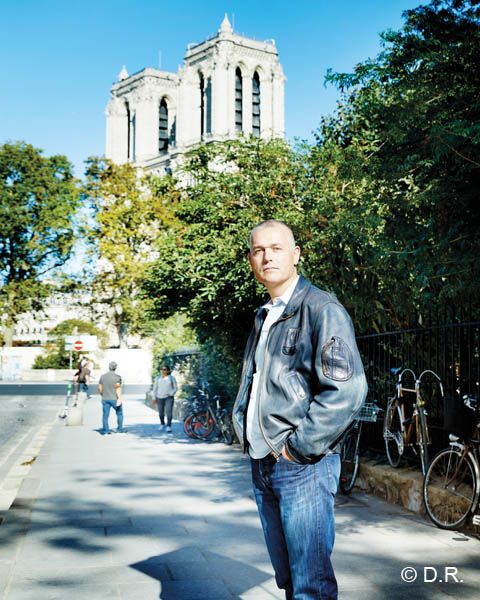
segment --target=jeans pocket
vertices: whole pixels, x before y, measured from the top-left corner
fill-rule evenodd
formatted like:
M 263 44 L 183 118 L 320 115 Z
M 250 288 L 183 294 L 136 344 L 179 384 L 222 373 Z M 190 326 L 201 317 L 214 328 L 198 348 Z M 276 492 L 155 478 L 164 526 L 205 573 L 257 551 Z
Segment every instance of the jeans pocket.
M 340 474 L 341 464 L 340 459 L 340 455 L 337 453 L 329 453 L 322 459 L 325 461 L 327 473 L 328 485 L 329 490 L 334 497 L 337 492 Z

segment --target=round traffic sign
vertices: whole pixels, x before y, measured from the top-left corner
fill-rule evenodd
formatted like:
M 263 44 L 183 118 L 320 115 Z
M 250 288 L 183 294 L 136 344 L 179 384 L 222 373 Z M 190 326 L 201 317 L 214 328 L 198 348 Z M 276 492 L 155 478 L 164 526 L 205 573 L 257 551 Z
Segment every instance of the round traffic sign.
M 73 345 L 74 350 L 78 350 L 76 351 L 82 350 L 83 346 L 83 342 L 80 340 L 78 340 L 74 342 Z

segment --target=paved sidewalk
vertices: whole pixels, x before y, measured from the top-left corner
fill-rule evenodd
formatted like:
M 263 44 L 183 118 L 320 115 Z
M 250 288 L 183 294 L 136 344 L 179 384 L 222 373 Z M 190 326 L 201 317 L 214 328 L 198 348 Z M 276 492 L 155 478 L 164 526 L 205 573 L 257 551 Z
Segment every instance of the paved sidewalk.
M 62 422 L 54 428 L 22 484 L 12 508 L 4 514 L 0 532 L 0 597 L 9 600 L 141 599 L 198 600 L 270 600 L 284 597 L 276 588 L 251 492 L 248 460 L 238 450 L 219 443 L 202 443 L 186 439 L 179 423 L 174 424 L 173 435 L 158 431 L 158 416 L 140 401 L 127 397 L 125 407 L 126 434 L 99 435 L 100 402 L 94 397 L 86 404 L 84 426 L 66 428 Z M 415 598 L 477 598 L 480 581 L 480 542 L 472 537 L 438 530 L 415 515 L 362 494 L 337 499 L 337 539 L 334 557 L 340 588 L 340 598 L 360 600 Z M 414 583 L 402 583 L 401 572 L 404 567 L 416 567 L 419 576 Z M 445 581 L 445 567 L 458 570 L 455 576 L 464 582 Z M 436 569 L 437 582 L 422 582 L 433 577 Z

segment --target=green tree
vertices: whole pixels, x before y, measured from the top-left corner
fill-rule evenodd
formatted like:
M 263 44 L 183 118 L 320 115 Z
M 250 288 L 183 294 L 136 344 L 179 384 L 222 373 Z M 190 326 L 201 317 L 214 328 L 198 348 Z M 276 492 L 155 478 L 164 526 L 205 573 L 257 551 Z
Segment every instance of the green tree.
M 68 319 L 58 324 L 49 331 L 49 342 L 46 347 L 46 354 L 37 356 L 33 364 L 33 369 L 43 369 L 47 368 L 60 369 L 66 369 L 70 367 L 70 351 L 65 349 L 65 336 L 85 334 L 97 336 L 100 347 L 106 347 L 108 337 L 106 333 L 91 323 L 78 319 Z M 86 354 L 72 351 L 72 362 L 73 366 L 77 366 L 80 356 Z
M 42 157 L 42 151 L 24 142 L 2 144 L 0 151 L 0 311 L 4 316 L 3 327 L 6 344 L 11 345 L 13 328 L 19 315 L 26 311 L 39 309 L 50 291 L 45 279 L 46 274 L 62 266 L 70 258 L 76 237 L 75 217 L 80 205 L 80 196 L 76 181 L 72 174 L 72 167 L 65 156 Z
M 383 50 L 376 58 L 357 65 L 353 74 L 329 74 L 328 79 L 345 92 L 336 112 L 321 121 L 315 145 L 303 144 L 294 149 L 280 141 L 246 140 L 207 145 L 191 152 L 185 165 L 181 195 L 175 209 L 176 222 L 158 241 L 159 260 L 144 273 L 146 294 L 152 299 L 152 313 L 160 317 L 184 310 L 207 352 L 221 365 L 238 367 L 240 353 L 256 309 L 264 293 L 254 282 L 245 256 L 248 231 L 256 223 L 267 218 L 279 218 L 291 224 L 303 250 L 300 269 L 315 283 L 335 293 L 352 314 L 358 333 L 406 325 L 414 309 L 423 315 L 432 307 L 478 297 L 479 278 L 480 212 L 478 202 L 479 174 L 480 73 L 476 64 L 480 55 L 479 2 L 471 0 L 435 0 L 430 4 L 405 12 L 403 28 L 382 34 Z
M 85 227 L 92 267 L 83 276 L 85 285 L 90 287 L 92 294 L 92 306 L 100 314 L 108 314 L 117 330 L 121 346 L 125 346 L 127 334 L 142 331 L 145 313 L 149 300 L 140 293 L 140 282 L 146 269 L 156 257 L 153 247 L 158 238 L 163 235 L 163 227 L 171 222 L 178 193 L 171 178 L 167 177 L 160 180 L 151 176 L 141 176 L 131 164 L 116 165 L 107 160 L 93 158 L 87 163 L 87 176 L 84 191 L 90 202 L 93 210 L 92 220 Z
M 214 339 L 219 346 L 240 351 L 248 331 L 244 324 L 251 322 L 255 310 L 264 296 L 264 291 L 256 285 L 247 262 L 248 234 L 253 225 L 266 218 L 281 218 L 295 226 L 303 220 L 302 206 L 297 187 L 301 165 L 297 164 L 292 150 L 284 141 L 276 140 L 267 142 L 255 139 L 211 144 L 197 148 L 189 154 L 183 168 L 181 194 L 175 210 L 176 224 L 166 229 L 156 246 L 160 259 L 145 273 L 144 282 L 145 293 L 152 301 L 152 314 L 161 318 L 180 310 L 186 313 L 201 342 Z
M 365 200 L 379 218 L 382 235 L 369 247 L 370 259 L 360 266 L 373 274 L 375 296 L 384 309 L 387 319 L 401 324 L 410 306 L 425 314 L 430 306 L 478 297 L 480 268 L 478 259 L 480 247 L 478 190 L 480 186 L 480 110 L 478 57 L 480 53 L 480 9 L 478 0 L 435 0 L 429 4 L 405 12 L 403 29 L 382 34 L 384 49 L 376 59 L 358 64 L 352 74 L 330 74 L 328 79 L 345 92 L 343 104 L 335 116 L 323 122 L 318 134 L 317 157 L 328 148 L 335 148 L 337 155 L 334 165 L 340 175 L 339 183 L 354 188 L 362 181 L 366 184 Z M 352 166 L 345 163 L 353 156 L 356 173 L 349 179 Z

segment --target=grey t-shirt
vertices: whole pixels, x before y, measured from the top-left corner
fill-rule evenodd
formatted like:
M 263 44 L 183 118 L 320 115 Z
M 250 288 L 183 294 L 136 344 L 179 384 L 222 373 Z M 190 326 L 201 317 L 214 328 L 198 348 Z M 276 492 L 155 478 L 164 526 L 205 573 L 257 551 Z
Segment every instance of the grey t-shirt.
M 121 377 L 113 371 L 109 371 L 109 372 L 102 374 L 99 381 L 103 388 L 102 393 L 102 400 L 117 400 L 116 385 L 122 383 Z

